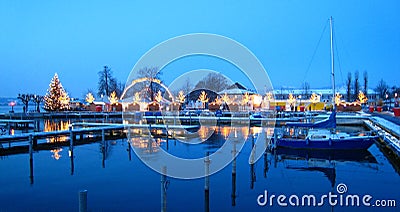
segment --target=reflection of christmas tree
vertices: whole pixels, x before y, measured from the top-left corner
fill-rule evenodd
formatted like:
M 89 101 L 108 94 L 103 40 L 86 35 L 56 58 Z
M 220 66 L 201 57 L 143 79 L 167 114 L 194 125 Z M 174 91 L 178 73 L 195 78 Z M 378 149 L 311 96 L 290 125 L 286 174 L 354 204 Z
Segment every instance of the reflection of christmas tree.
M 69 105 L 69 97 L 67 93 L 64 89 L 58 77 L 57 72 L 52 79 L 50 83 L 49 88 L 44 98 L 45 100 L 45 104 L 44 106 L 46 110 L 53 111 L 64 110 L 68 109 Z

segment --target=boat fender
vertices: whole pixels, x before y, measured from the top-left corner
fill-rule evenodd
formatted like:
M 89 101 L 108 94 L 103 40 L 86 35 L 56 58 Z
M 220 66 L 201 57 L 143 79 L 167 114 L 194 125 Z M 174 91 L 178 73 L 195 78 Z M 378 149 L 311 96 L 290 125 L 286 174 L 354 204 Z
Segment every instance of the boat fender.
M 332 140 L 333 139 L 329 138 L 329 146 L 333 145 L 332 144 Z
M 309 145 L 309 138 L 306 138 L 306 145 Z

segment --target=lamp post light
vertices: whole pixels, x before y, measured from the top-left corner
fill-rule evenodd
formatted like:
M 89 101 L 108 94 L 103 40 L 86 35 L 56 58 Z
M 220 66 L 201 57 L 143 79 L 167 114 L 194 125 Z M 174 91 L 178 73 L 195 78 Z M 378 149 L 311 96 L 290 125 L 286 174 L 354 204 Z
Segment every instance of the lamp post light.
M 385 102 L 387 105 L 389 95 L 386 93 L 386 102 Z M 390 109 L 390 102 L 389 104 L 389 111 Z
M 299 106 L 301 106 L 301 100 L 302 96 L 300 95 L 298 96 L 299 102 Z
M 14 109 L 12 108 L 17 104 L 13 101 L 9 103 L 9 106 L 11 106 L 11 113 L 14 113 Z

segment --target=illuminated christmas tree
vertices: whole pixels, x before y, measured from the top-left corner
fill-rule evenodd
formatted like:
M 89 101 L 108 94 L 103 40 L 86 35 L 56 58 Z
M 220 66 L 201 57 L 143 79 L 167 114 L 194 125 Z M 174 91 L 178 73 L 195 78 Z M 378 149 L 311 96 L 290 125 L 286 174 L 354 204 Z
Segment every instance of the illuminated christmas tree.
M 108 98 L 110 102 L 110 104 L 114 104 L 118 102 L 118 98 L 115 91 L 114 90 Z
M 181 91 L 183 90 L 179 91 L 177 98 L 178 99 L 180 103 L 184 103 L 185 101 L 185 96 L 183 91 Z
M 70 99 L 67 93 L 64 89 L 58 77 L 57 73 L 56 72 L 50 83 L 49 88 L 44 98 L 45 102 L 44 108 L 49 111 L 54 111 L 65 110 L 69 108 L 69 101 Z
M 86 96 L 86 100 L 85 98 L 86 102 L 88 102 L 90 104 L 92 104 L 93 103 L 95 99 L 92 93 L 89 92 Z

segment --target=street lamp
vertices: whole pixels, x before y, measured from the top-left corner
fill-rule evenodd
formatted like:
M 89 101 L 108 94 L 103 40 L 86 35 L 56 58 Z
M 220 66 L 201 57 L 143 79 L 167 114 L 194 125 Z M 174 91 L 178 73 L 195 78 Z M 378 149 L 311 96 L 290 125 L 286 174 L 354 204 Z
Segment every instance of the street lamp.
M 389 96 L 386 92 L 386 104 Z M 389 103 L 389 111 L 390 109 L 390 101 Z
M 12 108 L 17 104 L 13 101 L 9 103 L 9 107 L 10 105 L 12 109 L 11 112 L 12 113 L 14 113 L 14 109 Z

